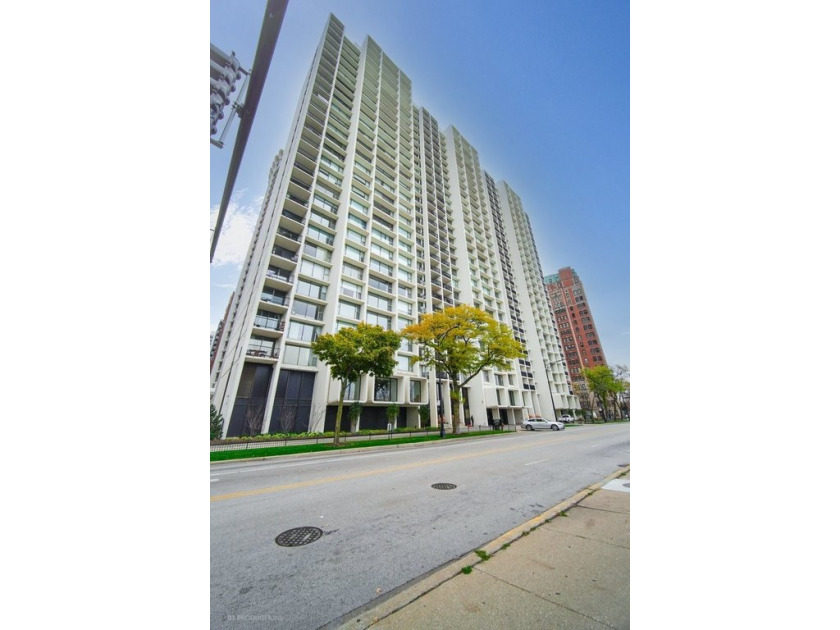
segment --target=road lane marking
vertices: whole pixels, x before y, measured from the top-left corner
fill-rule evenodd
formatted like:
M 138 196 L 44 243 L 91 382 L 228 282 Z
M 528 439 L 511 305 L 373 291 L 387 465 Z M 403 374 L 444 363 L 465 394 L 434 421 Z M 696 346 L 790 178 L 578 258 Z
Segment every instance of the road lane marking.
M 210 482 L 215 482 L 220 480 L 217 478 L 212 478 L 211 477 Z
M 439 458 L 423 462 L 418 462 L 383 468 L 340 475 L 264 488 L 212 496 L 210 500 L 213 502 L 244 497 L 327 484 L 334 482 L 358 479 L 445 463 L 500 453 L 530 448 L 543 445 L 539 443 L 531 443 L 525 445 L 487 450 L 482 452 Z
M 545 459 L 541 460 L 537 460 L 537 461 L 524 464 L 526 466 L 547 461 L 549 461 L 549 459 Z
M 336 482 L 371 477 L 384 474 L 420 468 L 491 455 L 544 446 L 544 441 L 530 441 L 527 444 L 486 450 L 480 452 L 444 457 L 422 462 L 409 463 L 390 467 L 352 473 L 268 487 L 211 496 L 210 501 L 215 502 L 233 499 L 305 488 Z M 575 441 L 589 437 L 586 433 L 577 435 L 563 436 L 566 441 Z

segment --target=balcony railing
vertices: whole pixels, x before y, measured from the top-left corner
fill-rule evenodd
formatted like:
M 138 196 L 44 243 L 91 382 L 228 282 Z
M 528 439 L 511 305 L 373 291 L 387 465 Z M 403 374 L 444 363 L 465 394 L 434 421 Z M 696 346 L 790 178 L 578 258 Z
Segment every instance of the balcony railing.
M 297 203 L 302 206 L 307 206 L 307 201 L 300 198 L 290 193 L 287 193 L 287 198 Z M 302 223 L 303 222 L 302 217 L 294 218 L 298 215 L 293 215 L 288 218 L 292 218 Z M 286 212 L 288 211 L 283 211 L 284 216 L 290 216 Z
M 295 253 L 280 247 L 276 246 L 272 250 L 272 254 L 285 259 L 289 260 L 293 262 L 297 262 L 299 256 Z
M 294 241 L 299 242 L 301 241 L 301 235 L 290 231 L 284 228 L 280 228 L 276 231 L 278 235 L 282 236 Z
M 249 347 L 246 352 L 247 356 L 257 357 L 264 358 L 279 358 L 279 350 L 273 349 L 274 350 L 269 350 L 262 348 L 251 348 Z
M 270 277 L 281 281 L 287 283 L 292 284 L 294 276 L 293 274 L 282 274 L 274 271 L 268 270 L 266 275 Z
M 263 293 L 261 296 L 261 300 L 282 306 L 288 305 L 288 296 L 279 296 L 272 294 L 267 293 Z

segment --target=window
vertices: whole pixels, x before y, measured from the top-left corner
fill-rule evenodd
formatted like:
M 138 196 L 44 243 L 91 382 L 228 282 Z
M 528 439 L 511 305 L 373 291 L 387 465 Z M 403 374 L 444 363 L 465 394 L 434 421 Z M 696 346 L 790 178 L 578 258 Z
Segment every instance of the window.
M 306 296 L 317 299 L 324 300 L 326 299 L 327 287 L 299 279 L 298 284 L 297 291 L 299 295 Z
M 343 274 L 352 277 L 356 279 L 361 280 L 363 276 L 363 269 L 357 267 L 344 262 L 343 269 Z
M 347 296 L 357 299 L 361 299 L 362 295 L 362 287 L 359 286 L 351 282 L 342 279 L 341 288 L 341 294 Z
M 402 355 L 398 355 L 396 369 L 403 371 L 412 371 L 410 363 L 410 357 Z
M 393 238 L 389 236 L 374 226 L 371 231 L 372 235 L 376 238 L 384 242 L 389 244 L 393 244 Z
M 348 229 L 347 234 L 347 238 L 360 244 L 366 244 L 366 237 L 352 229 Z
M 412 272 L 401 269 L 399 269 L 398 272 L 398 277 L 403 280 L 411 283 L 413 275 Z
M 369 266 L 370 269 L 384 274 L 389 276 L 393 275 L 393 267 L 389 265 L 371 258 Z
M 276 278 L 288 282 L 290 278 L 291 272 L 269 264 L 267 271 L 267 275 L 271 277 Z
M 270 357 L 276 357 L 274 350 L 275 340 L 270 338 L 252 334 L 248 344 L 247 355 L 251 356 Z
M 362 262 L 364 261 L 364 252 L 350 245 L 345 245 L 345 255 L 350 258 L 357 261 Z
M 275 330 L 279 330 L 279 327 L 282 316 L 279 314 L 261 309 L 258 309 L 254 324 L 259 327 L 272 329 Z
M 310 348 L 290 345 L 287 345 L 284 357 L 284 363 L 296 365 L 311 366 L 316 366 L 316 358 Z
M 307 226 L 307 236 L 315 239 L 323 243 L 328 245 L 332 245 L 334 241 L 334 237 L 327 232 L 319 228 L 312 225 Z
M 398 285 L 398 291 L 397 291 L 400 296 L 411 298 L 412 296 L 412 289 L 403 285 Z
M 368 312 L 366 316 L 366 322 L 372 325 L 377 325 L 387 330 L 391 330 L 391 317 L 386 315 L 382 315 L 372 312 Z
M 411 380 L 410 383 L 410 402 L 421 402 L 422 388 L 422 382 Z
M 359 399 L 359 381 L 355 380 L 348 383 L 347 387 L 345 388 L 345 392 L 344 401 L 354 401 Z
M 338 206 L 328 201 L 322 196 L 315 192 L 312 204 L 313 207 L 318 207 L 334 214 L 337 214 L 338 210 Z
M 261 298 L 262 300 L 274 303 L 280 305 L 286 305 L 287 293 L 278 289 L 264 287 L 262 291 Z
M 319 305 L 298 299 L 295 299 L 292 309 L 293 314 L 312 319 L 323 320 L 323 315 L 324 307 Z
M 330 269 L 319 264 L 305 260 L 301 262 L 300 273 L 314 278 L 320 280 L 329 280 Z
M 335 221 L 314 211 L 310 213 L 310 222 L 319 224 L 330 229 L 335 229 Z
M 370 248 L 371 252 L 389 260 L 393 260 L 394 253 L 389 250 L 381 246 L 376 243 L 371 243 Z
M 322 163 L 327 165 L 340 172 L 342 171 L 342 167 L 337 163 L 322 155 L 320 159 Z
M 369 306 L 383 310 L 391 311 L 392 306 L 392 300 L 372 294 L 368 294 L 367 303 Z
M 413 315 L 413 309 L 412 304 L 406 302 L 402 300 L 398 300 L 397 305 L 398 303 L 398 311 L 405 314 L 409 315 Z
M 322 328 L 321 326 L 316 326 L 295 321 L 291 321 L 289 326 L 288 333 L 288 339 L 310 342 L 315 340 L 321 334 Z
M 332 253 L 330 251 L 316 245 L 306 242 L 303 248 L 303 253 L 316 259 L 330 262 Z
M 393 292 L 392 291 L 392 283 L 381 280 L 372 276 L 371 276 L 368 283 L 370 287 L 389 293 Z
M 364 229 L 368 228 L 367 227 L 367 221 L 364 220 L 348 212 L 348 221 Z
M 357 210 L 366 215 L 368 214 L 368 208 L 357 200 L 351 198 L 350 201 L 349 206 Z
M 354 185 L 352 185 L 351 189 L 353 193 L 361 197 L 362 199 L 369 200 L 369 195 Z
M 374 400 L 379 401 L 386 401 L 395 402 L 397 399 L 396 395 L 397 391 L 397 379 L 376 379 L 375 383 Z
M 344 317 L 356 320 L 360 319 L 361 306 L 343 301 L 344 300 L 339 300 L 338 305 L 338 316 Z

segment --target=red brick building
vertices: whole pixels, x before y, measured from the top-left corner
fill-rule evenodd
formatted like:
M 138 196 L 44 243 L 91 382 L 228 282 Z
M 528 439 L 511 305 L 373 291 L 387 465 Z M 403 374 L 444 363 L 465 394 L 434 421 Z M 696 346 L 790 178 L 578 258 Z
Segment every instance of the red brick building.
M 556 324 L 563 350 L 565 354 L 575 394 L 586 390 L 586 382 L 580 370 L 607 364 L 595 324 L 586 296 L 583 285 L 574 269 L 567 267 L 544 278 L 551 308 Z

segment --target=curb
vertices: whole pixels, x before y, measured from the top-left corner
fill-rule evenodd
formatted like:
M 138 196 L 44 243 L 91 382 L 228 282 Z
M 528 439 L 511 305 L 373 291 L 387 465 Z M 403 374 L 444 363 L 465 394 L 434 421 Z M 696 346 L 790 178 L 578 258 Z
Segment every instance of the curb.
M 338 630 L 364 630 L 412 603 L 431 591 L 462 573 L 462 567 L 472 567 L 483 562 L 473 550 L 429 574 L 382 602 L 360 613 L 348 613 L 342 618 L 350 620 L 324 626 Z M 629 465 L 619 469 L 601 481 L 586 487 L 574 495 L 526 522 L 512 529 L 481 547 L 491 557 L 505 546 L 519 539 L 534 529 L 555 518 L 565 511 L 575 506 L 588 496 L 610 481 L 626 474 L 630 469 Z

